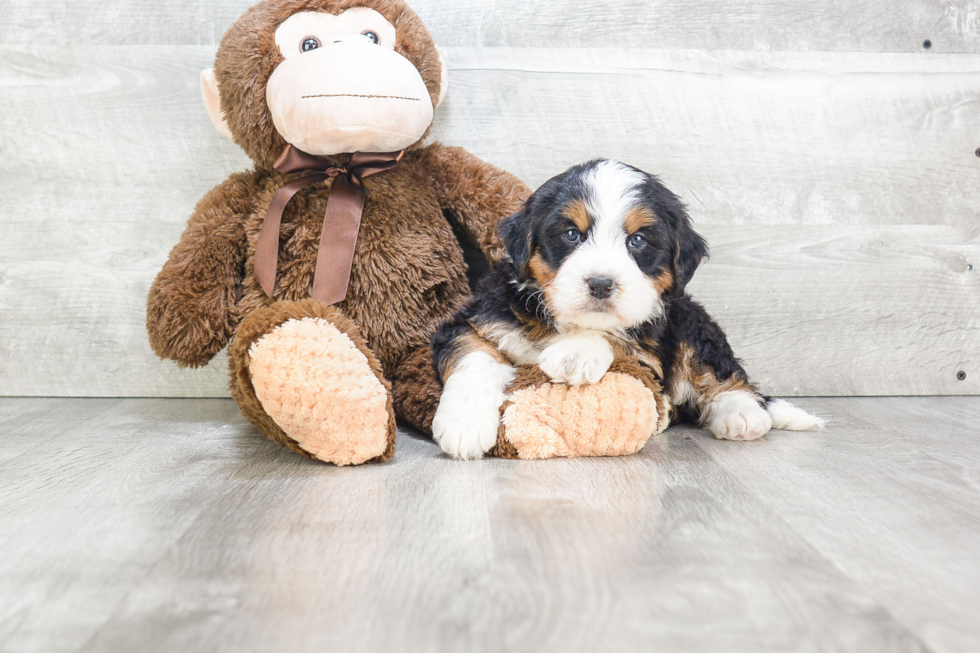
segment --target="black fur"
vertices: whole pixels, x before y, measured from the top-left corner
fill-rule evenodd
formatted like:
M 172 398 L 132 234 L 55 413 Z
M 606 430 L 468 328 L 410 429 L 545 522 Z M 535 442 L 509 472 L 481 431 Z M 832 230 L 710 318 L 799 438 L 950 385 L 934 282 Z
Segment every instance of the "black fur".
M 685 344 L 693 349 L 693 357 L 697 364 L 710 372 L 720 381 L 736 379 L 748 383 L 748 376 L 729 344 L 723 330 L 710 316 L 702 305 L 689 296 L 681 289 L 670 298 L 666 307 L 666 323 L 664 328 L 656 329 L 658 335 L 651 341 L 647 333 L 635 334 L 637 340 L 656 343 L 652 346 L 664 368 L 663 387 L 668 389 L 673 387 L 681 346 Z M 690 405 L 680 405 L 679 410 L 680 421 L 698 422 L 701 416 Z
M 706 242 L 694 229 L 683 202 L 672 192 L 663 185 L 657 177 L 639 171 L 647 176 L 647 182 L 641 194 L 644 204 L 651 207 L 658 218 L 664 222 L 672 232 L 673 240 L 670 244 L 675 277 L 675 284 L 681 291 L 688 284 L 699 266 L 709 256 L 709 250 Z
M 498 226 L 498 230 L 504 243 L 510 258 L 514 265 L 524 273 L 531 255 L 533 231 L 531 227 L 531 213 L 529 209 L 530 199 L 523 209 L 503 220 Z
M 553 327 L 553 319 L 536 289 L 529 288 L 521 290 L 517 281 L 521 276 L 513 263 L 505 260 L 478 282 L 474 296 L 468 304 L 449 320 L 442 322 L 432 340 L 434 363 L 441 380 L 446 361 L 456 353 L 457 340 L 463 335 L 475 332 L 475 326 L 498 324 L 518 329 L 533 322 L 540 322 Z

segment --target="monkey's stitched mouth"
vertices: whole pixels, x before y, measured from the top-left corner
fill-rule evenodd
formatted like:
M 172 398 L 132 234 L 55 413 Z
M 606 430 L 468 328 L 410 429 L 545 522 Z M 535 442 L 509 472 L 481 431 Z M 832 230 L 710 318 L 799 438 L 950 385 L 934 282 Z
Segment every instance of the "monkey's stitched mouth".
M 421 101 L 421 98 L 405 97 L 398 96 L 376 95 L 352 94 L 321 94 L 319 95 L 310 95 L 302 96 L 302 99 L 324 98 L 347 97 L 378 99 L 392 99 L 412 101 Z

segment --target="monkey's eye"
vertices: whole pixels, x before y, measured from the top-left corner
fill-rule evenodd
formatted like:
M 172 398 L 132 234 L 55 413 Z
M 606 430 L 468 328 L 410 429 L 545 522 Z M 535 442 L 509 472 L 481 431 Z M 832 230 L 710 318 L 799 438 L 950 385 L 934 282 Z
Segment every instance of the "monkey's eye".
M 366 31 L 361 34 L 365 36 L 376 45 L 380 43 L 379 36 L 375 32 L 371 31 Z
M 648 244 L 648 240 L 643 236 L 639 234 L 634 234 L 629 239 L 628 243 L 631 248 L 639 249 L 643 247 Z
M 320 40 L 315 37 L 310 36 L 305 38 L 301 43 L 301 51 L 306 52 L 317 49 L 322 46 Z
M 576 229 L 567 229 L 563 234 L 564 239 L 570 243 L 576 243 L 580 241 L 582 234 Z

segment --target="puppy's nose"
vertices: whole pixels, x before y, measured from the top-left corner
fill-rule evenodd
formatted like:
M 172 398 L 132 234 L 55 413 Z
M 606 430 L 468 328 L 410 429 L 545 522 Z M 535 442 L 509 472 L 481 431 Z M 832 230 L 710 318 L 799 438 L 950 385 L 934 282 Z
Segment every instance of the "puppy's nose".
M 593 277 L 586 280 L 591 296 L 600 300 L 608 298 L 611 294 L 615 287 L 615 283 L 613 279 L 608 277 Z

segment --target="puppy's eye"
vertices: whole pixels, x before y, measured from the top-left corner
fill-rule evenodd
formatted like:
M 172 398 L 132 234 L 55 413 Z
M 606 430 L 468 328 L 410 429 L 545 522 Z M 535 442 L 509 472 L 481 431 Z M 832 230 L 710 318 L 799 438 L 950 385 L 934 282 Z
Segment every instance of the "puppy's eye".
M 301 45 L 301 51 L 306 52 L 317 49 L 322 46 L 320 40 L 315 37 L 310 36 L 302 40 Z
M 633 234 L 628 241 L 629 247 L 637 249 L 641 248 L 648 244 L 647 239 L 643 236 L 639 234 Z
M 380 43 L 379 36 L 375 32 L 371 31 L 366 31 L 361 34 L 365 36 L 376 45 Z
M 580 241 L 582 234 L 578 230 L 574 229 L 567 229 L 563 234 L 564 239 L 568 242 L 572 243 L 576 243 Z

